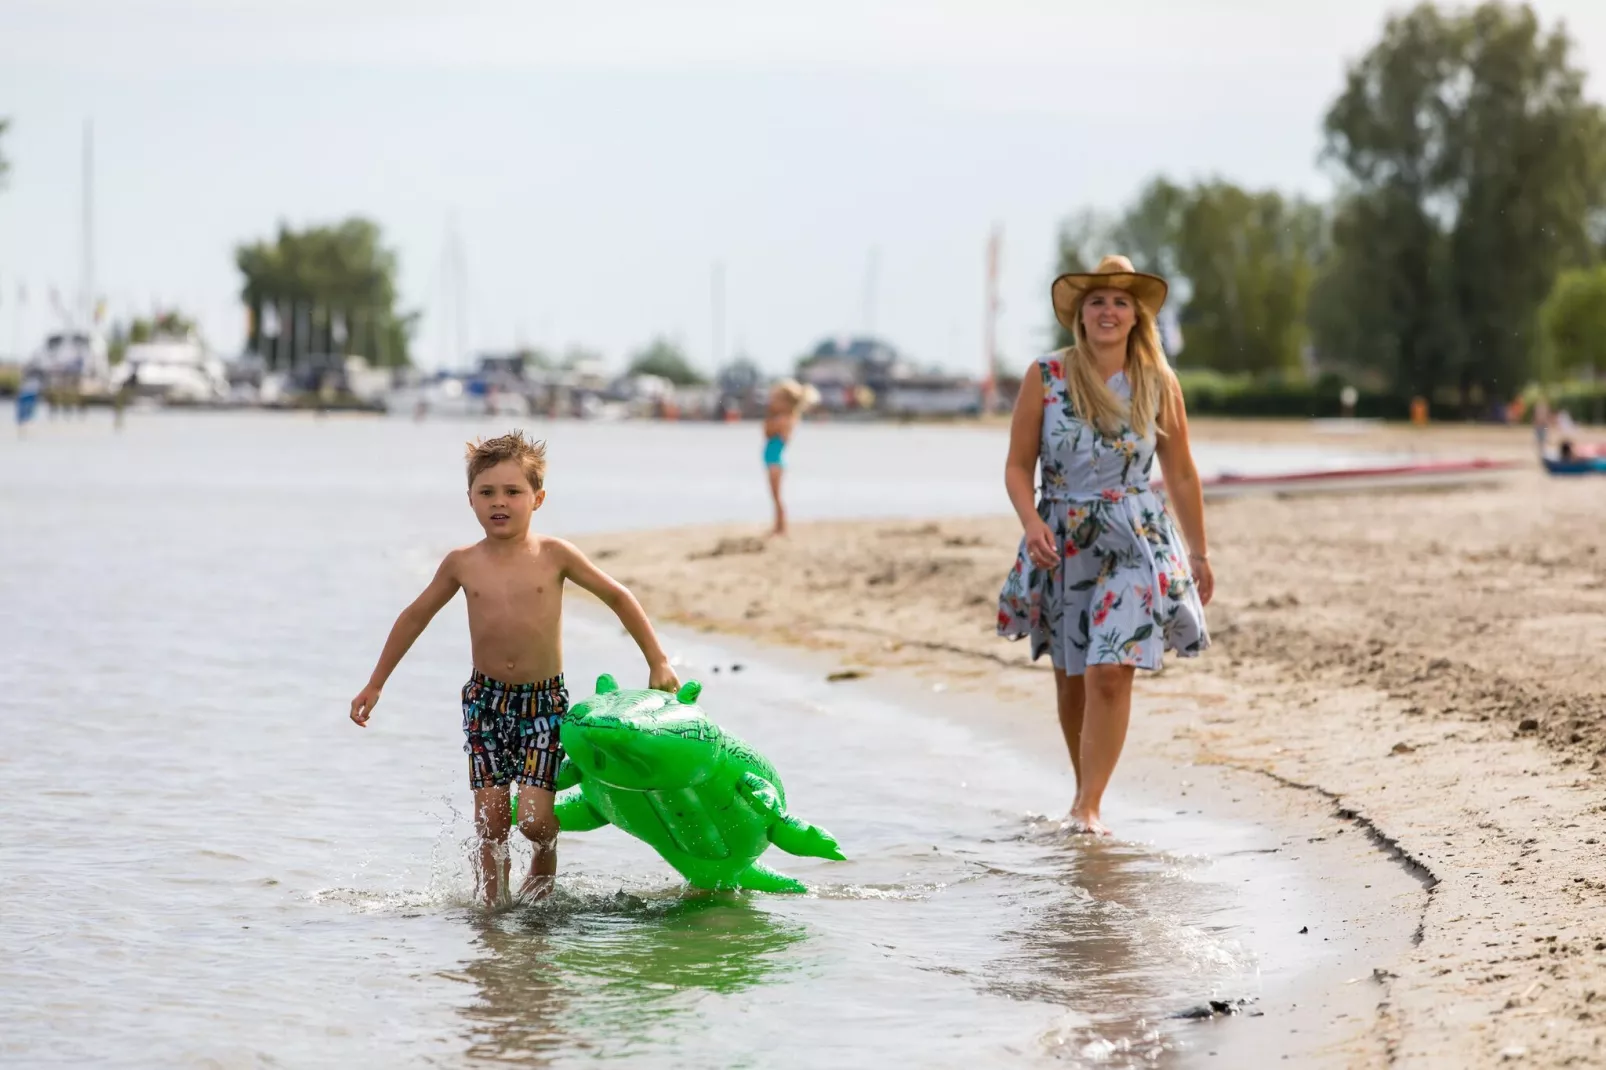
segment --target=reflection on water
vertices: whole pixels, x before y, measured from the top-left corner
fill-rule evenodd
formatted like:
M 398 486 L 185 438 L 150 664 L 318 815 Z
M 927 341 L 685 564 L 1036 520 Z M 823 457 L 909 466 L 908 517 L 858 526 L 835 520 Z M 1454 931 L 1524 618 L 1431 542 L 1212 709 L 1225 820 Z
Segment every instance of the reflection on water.
M 1227 982 L 1237 996 L 1254 966 L 1253 957 L 1229 939 L 1200 926 L 1197 920 L 1219 894 L 1186 880 L 1186 869 L 1207 865 L 1207 860 L 1172 857 L 1145 845 L 1078 834 L 1060 822 L 1034 819 L 1022 839 L 1046 848 L 1040 870 L 1016 875 L 1029 883 L 1020 892 L 1029 912 L 1028 924 L 1006 934 L 1011 951 L 1001 956 L 988 987 L 1012 997 L 1077 1009 L 1044 1038 L 1049 1047 L 1095 1056 L 1111 1065 L 1152 1065 L 1174 1046 L 1162 1021 L 1169 1010 L 1214 993 L 1215 986 Z
M 462 1012 L 470 1025 L 468 1055 L 504 1063 L 528 1060 L 534 1066 L 561 1052 L 617 1057 L 646 1051 L 681 1033 L 675 1020 L 693 1010 L 702 994 L 731 995 L 768 982 L 796 966 L 785 954 L 806 939 L 806 927 L 771 915 L 754 898 L 737 894 L 641 897 L 624 893 L 586 898 L 564 889 L 546 902 L 496 915 L 474 917 L 478 956 L 455 973 L 475 985 L 478 998 Z

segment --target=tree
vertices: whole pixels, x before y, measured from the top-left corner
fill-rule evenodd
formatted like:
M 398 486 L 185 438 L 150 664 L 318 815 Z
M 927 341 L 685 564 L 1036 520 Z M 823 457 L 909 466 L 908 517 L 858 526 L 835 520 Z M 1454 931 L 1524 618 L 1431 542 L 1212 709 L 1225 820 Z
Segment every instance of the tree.
M 1541 379 L 1547 379 L 1585 370 L 1606 369 L 1606 265 L 1590 269 L 1569 271 L 1562 274 L 1541 309 L 1540 316 L 1542 347 Z
M 307 354 L 359 354 L 382 366 L 397 366 L 409 363 L 408 345 L 418 314 L 399 312 L 396 307 L 397 254 L 383 244 L 377 223 L 354 217 L 334 226 L 315 226 L 296 232 L 283 223 L 274 242 L 261 241 L 237 247 L 236 262 L 245 279 L 241 295 L 252 314 L 247 348 L 262 354 L 272 368 L 295 367 Z
M 1117 221 L 1092 209 L 1083 209 L 1065 220 L 1060 226 L 1055 275 L 1084 272 L 1092 268 L 1104 254 L 1101 250 L 1109 249 Z M 1053 344 L 1056 349 L 1067 347 L 1074 343 L 1074 337 L 1056 319 L 1053 328 Z
M 1106 252 L 1118 252 L 1129 257 L 1137 271 L 1160 275 L 1169 279 L 1179 276 L 1183 270 L 1179 261 L 1184 215 L 1199 194 L 1197 189 L 1188 190 L 1161 177 L 1150 180 L 1140 192 L 1137 198 L 1125 211 L 1107 236 L 1110 247 Z
M 111 364 L 120 363 L 130 345 L 145 343 L 161 339 L 186 340 L 196 336 L 198 325 L 193 319 L 176 310 L 169 310 L 159 313 L 152 318 L 136 317 L 126 324 L 114 325 L 108 339 L 108 354 Z
M 599 369 L 605 366 L 606 362 L 601 352 L 578 344 L 572 344 L 565 351 L 558 366 L 566 371 Z
M 1271 191 L 1252 192 L 1217 180 L 1176 195 L 1169 210 L 1175 215 L 1173 245 L 1163 253 L 1161 264 L 1174 263 L 1167 273 L 1187 284 L 1180 320 L 1187 343 L 1187 364 L 1225 372 L 1243 372 L 1262 375 L 1300 376 L 1306 340 L 1306 311 L 1316 263 L 1324 238 L 1324 212 L 1314 204 Z
M 627 371 L 633 375 L 655 375 L 666 379 L 677 386 L 698 385 L 706 380 L 692 367 L 681 349 L 665 338 L 659 337 L 632 358 Z
M 513 356 L 519 359 L 525 368 L 541 370 L 547 370 L 556 367 L 556 363 L 551 355 L 546 351 L 538 347 L 524 346 L 514 351 Z
M 1324 213 L 1315 205 L 1271 191 L 1253 192 L 1219 180 L 1185 188 L 1160 177 L 1150 181 L 1118 218 L 1085 210 L 1061 225 L 1057 273 L 1085 271 L 1107 252 L 1128 255 L 1137 270 L 1166 276 L 1188 342 L 1187 359 L 1190 365 L 1261 374 L 1297 372 L 1306 338 L 1305 324 L 1308 296 L 1325 236 Z M 1072 337 L 1061 326 L 1056 333 L 1056 345 L 1069 345 Z
M 1313 321 L 1323 355 L 1382 368 L 1398 387 L 1423 395 L 1454 388 L 1465 406 L 1477 392 L 1496 398 L 1514 394 L 1531 368 L 1538 308 L 1561 270 L 1593 257 L 1591 225 L 1606 202 L 1606 112 L 1583 98 L 1584 72 L 1572 63 L 1572 42 L 1561 28 L 1544 34 L 1531 8 L 1492 2 L 1447 16 L 1429 3 L 1388 21 L 1382 38 L 1347 74 L 1345 88 L 1325 117 L 1325 155 L 1343 168 L 1348 184 L 1333 227 L 1333 254 L 1321 280 Z

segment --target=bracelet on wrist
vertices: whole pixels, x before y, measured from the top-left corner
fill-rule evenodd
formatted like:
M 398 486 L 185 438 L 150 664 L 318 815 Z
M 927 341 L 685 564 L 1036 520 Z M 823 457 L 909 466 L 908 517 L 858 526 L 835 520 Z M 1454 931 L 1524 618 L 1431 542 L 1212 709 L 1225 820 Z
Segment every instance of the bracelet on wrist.
M 1208 553 L 1202 552 L 1190 552 L 1189 555 L 1190 560 L 1209 560 Z

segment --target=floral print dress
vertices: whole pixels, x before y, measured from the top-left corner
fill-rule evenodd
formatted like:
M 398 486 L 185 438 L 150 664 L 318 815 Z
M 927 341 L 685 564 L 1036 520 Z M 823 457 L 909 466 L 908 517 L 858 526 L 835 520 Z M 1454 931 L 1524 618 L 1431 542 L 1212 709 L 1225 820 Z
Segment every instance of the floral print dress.
M 1155 444 L 1154 434 L 1140 438 L 1127 426 L 1111 440 L 1075 414 L 1067 393 L 1062 361 L 1057 353 L 1036 362 L 1045 388 L 1040 457 L 1041 483 L 1038 512 L 1053 531 L 1060 550 L 1059 566 L 1040 570 L 1030 561 L 1023 538 L 1016 562 L 999 595 L 998 633 L 1010 639 L 1030 638 L 1033 661 L 1048 653 L 1056 669 L 1069 675 L 1082 675 L 1087 665 L 1112 664 L 1159 670 L 1166 648 L 1191 658 L 1209 646 L 1203 611 L 1187 561 L 1186 551 L 1159 496 L 1148 486 Z M 1130 387 L 1123 372 L 1107 382 L 1120 397 L 1130 399 Z

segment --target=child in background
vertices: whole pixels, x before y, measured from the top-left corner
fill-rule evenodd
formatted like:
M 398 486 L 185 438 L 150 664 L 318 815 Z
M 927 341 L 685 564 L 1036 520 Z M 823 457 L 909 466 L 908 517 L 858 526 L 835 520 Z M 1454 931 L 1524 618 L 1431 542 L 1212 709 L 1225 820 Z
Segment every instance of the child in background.
M 801 413 L 819 402 L 819 396 L 814 387 L 801 384 L 791 378 L 775 383 L 771 390 L 764 423 L 764 461 L 767 471 L 775 518 L 772 535 L 785 535 L 787 530 L 785 511 L 781 496 L 781 483 L 784 470 L 784 452 Z
M 650 688 L 674 691 L 680 684 L 641 606 L 627 589 L 600 570 L 569 542 L 531 532 L 532 515 L 544 503 L 545 445 L 515 432 L 468 446 L 469 500 L 486 538 L 448 553 L 427 588 L 396 620 L 368 683 L 351 702 L 350 718 L 364 728 L 390 674 L 439 610 L 461 589 L 466 595 L 474 672 L 462 692 L 463 724 L 479 843 L 477 884 L 487 906 L 495 906 L 507 886 L 509 862 L 506 845 L 511 823 L 510 784 L 519 783 L 519 829 L 535 846 L 530 871 L 518 895 L 537 899 L 550 892 L 556 873 L 555 779 L 562 756 L 558 732 L 569 703 L 562 671 L 561 615 L 564 584 L 571 580 L 600 599 L 616 615 L 647 658 Z

